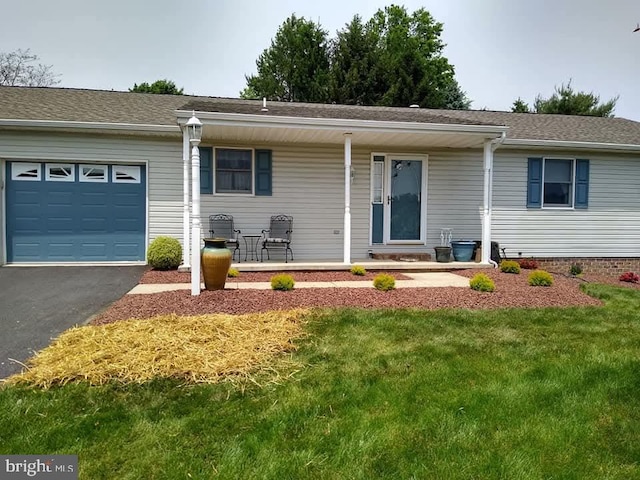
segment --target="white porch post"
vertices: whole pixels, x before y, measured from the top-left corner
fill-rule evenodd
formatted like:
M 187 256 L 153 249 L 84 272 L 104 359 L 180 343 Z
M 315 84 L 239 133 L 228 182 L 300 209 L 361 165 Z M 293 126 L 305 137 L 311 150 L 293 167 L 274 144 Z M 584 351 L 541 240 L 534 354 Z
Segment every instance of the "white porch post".
M 346 133 L 344 143 L 344 174 L 345 196 L 344 229 L 344 242 L 343 261 L 346 265 L 351 263 L 351 221 L 350 202 L 351 180 L 351 133 Z
M 484 145 L 484 190 L 483 205 L 482 228 L 482 253 L 481 262 L 486 264 L 489 263 L 491 252 L 491 224 L 492 202 L 492 179 L 493 157 L 493 146 L 491 140 L 485 140 Z
M 189 138 L 187 128 L 184 126 L 183 133 L 183 255 L 182 268 L 186 270 L 186 269 L 190 268 L 190 224 L 189 189 Z
M 197 145 L 193 145 L 191 153 L 192 159 L 192 225 L 191 237 L 192 241 L 191 252 L 191 295 L 200 295 L 200 273 L 201 269 L 200 260 L 200 238 L 201 234 L 200 205 L 200 164 L 199 149 Z
M 193 112 L 192 116 L 186 123 L 185 128 L 188 132 L 189 138 L 189 142 L 192 147 L 191 152 L 191 162 L 192 170 L 191 177 L 192 181 L 191 192 L 191 218 L 192 222 L 191 239 L 191 294 L 195 296 L 200 294 L 200 273 L 201 269 L 200 256 L 200 242 L 201 230 L 200 207 L 200 159 L 198 146 L 202 137 L 202 124 Z

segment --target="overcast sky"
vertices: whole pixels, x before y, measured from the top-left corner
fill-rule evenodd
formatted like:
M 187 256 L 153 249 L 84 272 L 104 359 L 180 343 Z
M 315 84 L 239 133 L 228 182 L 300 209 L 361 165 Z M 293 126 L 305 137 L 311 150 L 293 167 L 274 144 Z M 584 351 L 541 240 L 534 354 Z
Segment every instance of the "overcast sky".
M 165 78 L 172 80 L 188 94 L 236 97 L 245 85 L 244 74 L 255 73 L 255 60 L 268 45 L 282 22 L 292 13 L 317 21 L 333 36 L 357 13 L 367 21 L 377 9 L 392 3 L 375 0 L 322 0 L 310 2 L 299 0 L 195 0 L 191 1 L 93 0 L 0 0 L 0 52 L 28 48 L 61 75 L 61 87 L 125 90 L 137 83 Z M 549 97 L 555 86 L 572 79 L 575 89 L 596 92 L 604 101 L 619 95 L 616 116 L 640 120 L 640 97 L 637 86 L 640 79 L 640 32 L 632 33 L 640 19 L 640 2 L 636 0 L 547 0 L 525 1 L 503 0 L 433 0 L 396 2 L 411 11 L 424 6 L 444 27 L 445 55 L 455 67 L 457 80 L 472 100 L 474 109 L 508 110 L 518 96 L 531 103 L 538 93 Z

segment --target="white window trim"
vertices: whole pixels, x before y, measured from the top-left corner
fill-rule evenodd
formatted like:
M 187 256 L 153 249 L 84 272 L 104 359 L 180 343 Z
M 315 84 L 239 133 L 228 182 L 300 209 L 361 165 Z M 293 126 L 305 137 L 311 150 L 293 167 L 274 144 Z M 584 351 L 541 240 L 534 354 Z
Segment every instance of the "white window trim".
M 142 170 L 140 165 L 112 165 L 111 172 L 112 170 L 112 183 L 116 184 L 117 183 L 140 184 L 142 181 Z M 135 178 L 131 179 L 117 179 L 117 169 L 119 168 L 121 169 L 124 168 L 126 172 L 126 168 L 136 169 L 134 173 L 128 174 Z
M 75 182 L 76 171 L 75 164 L 61 163 L 45 163 L 45 181 L 50 182 Z M 70 168 L 70 175 L 66 177 L 52 177 L 49 170 L 53 168 L 61 168 L 65 169 Z
M 255 196 L 255 148 L 248 147 L 212 146 L 213 155 L 212 162 L 212 175 L 213 195 L 220 196 L 229 196 L 233 197 L 242 196 Z M 216 180 L 217 174 L 217 158 L 216 151 L 220 149 L 223 150 L 242 150 L 251 152 L 251 192 L 217 192 L 217 184 Z
M 386 190 L 385 179 L 384 177 L 385 173 L 385 169 L 386 155 L 381 155 L 371 154 L 371 164 L 370 166 L 371 170 L 370 193 L 370 200 L 371 204 L 380 204 L 384 205 L 384 198 Z M 381 199 L 379 202 L 375 200 L 374 196 L 375 182 L 375 168 L 376 164 L 382 164 L 381 193 Z M 384 159 L 381 161 L 376 161 L 375 158 L 377 157 L 381 157 Z
M 11 165 L 11 180 L 16 181 L 41 181 L 42 177 L 42 163 L 34 163 L 12 162 Z M 29 170 L 33 170 L 37 170 L 37 176 L 33 177 L 20 177 L 20 175 L 25 173 Z
M 109 179 L 109 165 L 87 164 L 79 164 L 79 182 L 88 183 L 107 183 Z M 84 168 L 104 168 L 104 178 L 89 177 L 85 176 L 83 172 Z
M 576 158 L 572 157 L 553 156 L 551 157 L 543 157 L 542 166 L 542 176 L 541 181 L 542 185 L 541 192 L 541 209 L 558 210 L 575 210 L 575 202 L 576 174 L 577 162 Z M 544 199 L 545 189 L 545 170 L 546 160 L 568 160 L 572 161 L 572 186 L 570 198 L 570 205 L 545 205 Z

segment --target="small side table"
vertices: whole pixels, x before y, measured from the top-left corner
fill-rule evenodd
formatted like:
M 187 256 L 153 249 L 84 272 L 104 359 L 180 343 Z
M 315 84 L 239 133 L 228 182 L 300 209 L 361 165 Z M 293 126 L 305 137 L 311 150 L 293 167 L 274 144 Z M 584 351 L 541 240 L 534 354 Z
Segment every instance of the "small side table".
M 258 261 L 258 254 L 257 250 L 259 242 L 259 239 L 264 236 L 261 234 L 247 235 L 241 234 L 244 240 L 245 246 L 245 262 L 250 254 L 250 256 L 252 261 Z

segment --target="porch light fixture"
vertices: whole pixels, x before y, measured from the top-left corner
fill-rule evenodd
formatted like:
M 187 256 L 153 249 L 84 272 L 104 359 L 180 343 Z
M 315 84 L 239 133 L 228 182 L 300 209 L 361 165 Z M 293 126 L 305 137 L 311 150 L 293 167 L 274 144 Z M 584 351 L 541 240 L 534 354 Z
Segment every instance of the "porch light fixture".
M 202 124 L 200 120 L 195 116 L 195 110 L 189 119 L 186 124 L 189 139 L 191 146 L 198 146 L 202 138 Z

